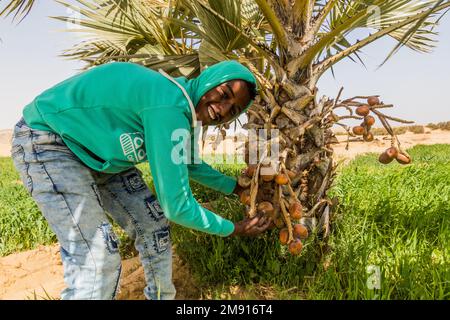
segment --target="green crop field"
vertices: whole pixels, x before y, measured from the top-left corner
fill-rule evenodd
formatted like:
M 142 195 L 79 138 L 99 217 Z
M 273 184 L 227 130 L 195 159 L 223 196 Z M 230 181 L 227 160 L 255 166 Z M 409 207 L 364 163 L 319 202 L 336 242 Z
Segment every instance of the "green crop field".
M 188 265 L 197 284 L 211 293 L 211 298 L 221 298 L 227 287 L 237 285 L 245 288 L 250 294 L 245 298 L 259 298 L 261 288 L 270 288 L 271 298 L 284 299 L 450 299 L 450 145 L 434 145 L 430 146 L 417 146 L 408 150 L 415 160 L 411 166 L 401 166 L 396 163 L 384 166 L 377 162 L 377 155 L 371 154 L 360 156 L 340 170 L 330 195 L 339 199 L 331 235 L 327 245 L 314 234 L 306 242 L 301 257 L 292 257 L 278 243 L 277 231 L 273 230 L 258 238 L 221 238 L 197 232 L 173 225 L 172 232 L 176 252 Z M 36 206 L 21 184 L 9 158 L 0 158 L 0 256 L 33 248 L 40 244 L 50 244 L 56 240 Z M 192 182 L 193 195 L 201 202 L 209 201 L 218 213 L 233 220 L 242 218 L 244 209 L 235 196 L 224 196 Z M 223 164 L 215 166 L 221 171 L 231 175 L 237 175 L 242 165 Z M 120 232 L 122 240 L 122 256 L 127 257 L 133 255 L 129 240 Z M 145 172 L 146 182 L 151 186 L 151 175 Z M 138 167 L 148 173 L 146 164 Z

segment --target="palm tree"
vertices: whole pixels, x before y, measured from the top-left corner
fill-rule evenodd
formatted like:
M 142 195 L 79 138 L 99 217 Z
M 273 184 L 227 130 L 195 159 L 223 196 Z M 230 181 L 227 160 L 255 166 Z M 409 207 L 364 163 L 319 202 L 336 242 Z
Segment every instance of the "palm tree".
M 357 97 L 341 100 L 342 89 L 337 98 L 317 97 L 317 83 L 321 76 L 345 57 L 363 63 L 359 54 L 362 48 L 384 37 L 392 37 L 398 43 L 387 56 L 386 61 L 403 46 L 419 52 L 429 52 L 435 42 L 435 27 L 450 5 L 450 1 L 436 0 L 177 0 L 78 0 L 79 8 L 62 0 L 56 1 L 78 13 L 77 17 L 55 17 L 81 27 L 70 31 L 83 32 L 86 39 L 65 53 L 66 57 L 85 61 L 88 67 L 112 61 L 131 61 L 156 69 L 161 68 L 172 75 L 197 76 L 202 68 L 223 60 L 235 59 L 249 67 L 257 77 L 261 89 L 256 101 L 248 112 L 248 122 L 243 127 L 249 130 L 267 129 L 267 146 L 278 143 L 281 152 L 276 159 L 262 157 L 256 166 L 251 166 L 239 179 L 241 184 L 250 187 L 244 200 L 248 205 L 248 214 L 253 215 L 259 210 L 273 216 L 279 228 L 287 227 L 287 242 L 291 244 L 295 254 L 295 231 L 291 220 L 298 217 L 299 211 L 303 211 L 303 222 L 311 227 L 317 220 L 324 237 L 328 235 L 332 203 L 327 195 L 336 171 L 331 145 L 337 141 L 330 127 L 340 125 L 347 129 L 349 141 L 373 140 L 370 129 L 374 119 L 369 113 L 376 115 L 392 137 L 392 148 L 380 156 L 380 161 L 387 163 L 395 157 L 401 163 L 410 163 L 410 156 L 403 150 L 388 121 L 406 121 L 383 114 L 380 109 L 392 106 L 384 104 L 376 97 Z M 22 17 L 28 13 L 35 1 L 29 0 L 10 0 L 0 14 Z M 361 119 L 363 123 L 352 130 L 341 121 L 349 118 Z M 338 116 L 334 111 L 344 107 L 350 115 Z M 353 42 L 355 32 L 366 34 L 360 39 Z M 270 167 L 274 172 L 266 171 L 262 180 L 259 174 Z
M 24 17 L 30 12 L 32 8 L 35 3 L 35 0 L 10 0 L 0 11 L 0 16 L 4 15 L 8 16 L 12 14 L 15 18 L 20 17 Z M 0 0 L 0 6 L 3 2 Z

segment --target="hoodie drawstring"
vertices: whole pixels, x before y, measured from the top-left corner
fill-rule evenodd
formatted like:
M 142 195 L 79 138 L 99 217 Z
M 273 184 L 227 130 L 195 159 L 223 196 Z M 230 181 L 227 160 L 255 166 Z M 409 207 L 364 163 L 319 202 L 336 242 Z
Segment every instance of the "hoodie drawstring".
M 184 87 L 182 86 L 174 79 L 164 71 L 161 69 L 159 69 L 159 73 L 160 73 L 169 80 L 179 87 L 183 93 L 187 100 L 189 104 L 191 110 L 192 116 L 192 126 L 194 129 L 197 125 L 197 119 L 194 105 L 192 101 L 186 91 Z

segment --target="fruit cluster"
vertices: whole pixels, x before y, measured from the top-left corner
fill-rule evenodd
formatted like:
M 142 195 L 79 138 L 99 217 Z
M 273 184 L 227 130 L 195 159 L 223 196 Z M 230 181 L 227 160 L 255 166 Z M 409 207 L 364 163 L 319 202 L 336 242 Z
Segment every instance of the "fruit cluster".
M 252 180 L 259 184 L 275 191 L 275 193 L 272 197 L 272 201 L 268 201 L 261 198 L 255 198 L 255 204 L 256 212 L 267 216 L 271 218 L 277 228 L 281 229 L 279 235 L 280 244 L 288 245 L 289 252 L 294 255 L 298 255 L 302 251 L 303 245 L 302 241 L 308 237 L 308 229 L 299 222 L 303 214 L 303 206 L 293 194 L 288 202 L 281 197 L 282 189 L 289 188 L 291 181 L 296 175 L 294 172 L 286 169 L 281 173 L 277 173 L 268 165 L 249 165 L 242 173 L 238 180 L 239 185 L 245 189 L 241 194 L 240 199 L 243 204 L 250 208 L 252 204 L 251 185 Z M 249 210 L 246 212 L 251 216 Z
M 353 127 L 352 131 L 356 135 L 363 136 L 364 141 L 370 142 L 374 140 L 374 136 L 372 132 L 370 132 L 371 127 L 374 125 L 376 120 L 373 116 L 369 115 L 372 107 L 381 103 L 378 97 L 368 97 L 368 104 L 362 105 L 355 109 L 356 114 L 364 118 L 363 122 L 358 126 Z
M 396 147 L 390 147 L 382 153 L 379 157 L 379 161 L 383 164 L 388 164 L 394 160 L 395 159 L 396 159 L 398 163 L 405 165 L 411 163 L 411 157 L 408 155 L 399 151 Z
M 355 111 L 358 116 L 365 117 L 361 125 L 353 127 L 352 131 L 356 135 L 363 136 L 364 141 L 370 142 L 374 140 L 374 136 L 370 131 L 371 127 L 375 124 L 375 119 L 373 116 L 369 115 L 371 111 L 373 111 L 374 107 L 379 106 L 381 103 L 378 97 L 372 96 L 367 99 L 367 104 L 363 104 L 357 107 Z M 407 153 L 402 151 L 395 147 L 393 142 L 393 146 L 384 151 L 379 157 L 379 161 L 384 164 L 388 164 L 396 159 L 398 163 L 406 165 L 411 163 L 411 157 Z M 393 139 L 394 142 L 394 136 Z

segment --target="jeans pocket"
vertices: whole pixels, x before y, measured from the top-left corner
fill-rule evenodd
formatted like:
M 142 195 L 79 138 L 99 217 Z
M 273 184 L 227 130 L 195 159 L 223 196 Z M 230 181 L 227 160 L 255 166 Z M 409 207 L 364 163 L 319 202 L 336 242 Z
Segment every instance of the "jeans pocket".
M 23 158 L 23 155 L 24 151 L 22 145 L 13 145 L 10 151 L 12 159 L 13 158 Z

